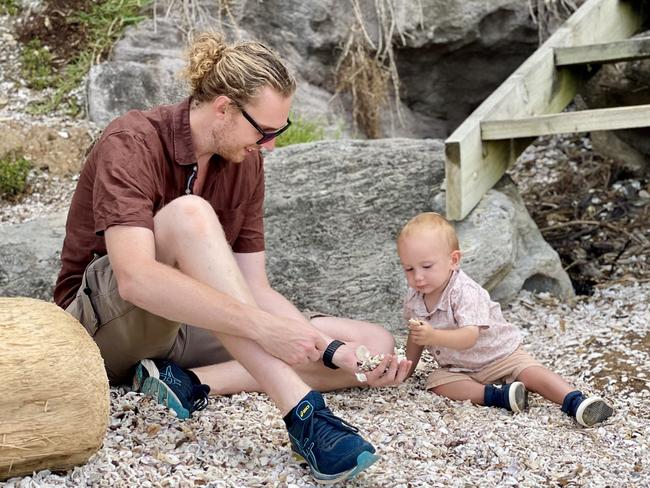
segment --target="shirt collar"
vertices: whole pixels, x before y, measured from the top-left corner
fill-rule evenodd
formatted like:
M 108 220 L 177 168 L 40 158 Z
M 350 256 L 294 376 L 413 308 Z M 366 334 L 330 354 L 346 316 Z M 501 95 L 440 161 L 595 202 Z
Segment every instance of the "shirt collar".
M 181 165 L 187 165 L 194 164 L 196 161 L 193 141 L 190 124 L 190 118 L 191 96 L 172 106 L 172 137 L 170 142 L 172 147 L 167 148 L 170 154 L 173 154 L 175 162 Z
M 440 297 L 438 302 L 437 309 L 447 311 L 450 305 L 450 294 L 458 274 L 458 270 L 453 270 L 448 282 Z
M 450 294 L 454 284 L 458 275 L 459 270 L 454 270 L 451 275 L 446 286 L 438 300 L 435 308 L 431 312 L 427 312 L 426 306 L 424 300 L 424 296 L 422 293 L 415 291 L 415 295 L 420 303 L 422 308 L 427 314 L 429 316 L 433 314 L 436 310 L 447 311 L 450 305 Z

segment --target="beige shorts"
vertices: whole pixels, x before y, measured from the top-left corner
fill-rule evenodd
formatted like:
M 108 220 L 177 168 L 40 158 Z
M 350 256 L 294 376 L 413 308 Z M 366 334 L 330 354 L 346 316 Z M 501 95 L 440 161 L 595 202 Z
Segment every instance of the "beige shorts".
M 515 381 L 522 371 L 530 367 L 535 366 L 544 367 L 520 347 L 511 354 L 505 358 L 486 367 L 477 372 L 458 372 L 452 371 L 447 367 L 434 369 L 428 378 L 426 388 L 431 389 L 446 384 L 459 381 L 472 380 L 482 384 L 509 383 Z
M 100 350 L 110 382 L 114 384 L 131 383 L 135 365 L 143 358 L 171 359 L 184 368 L 192 368 L 226 361 L 232 359 L 213 332 L 201 328 L 174 322 L 152 314 L 122 299 L 117 291 L 117 284 L 107 255 L 93 260 L 86 268 L 80 288 L 75 298 L 66 310 L 78 319 L 93 338 Z
M 97 258 L 86 267 L 80 288 L 75 298 L 66 310 L 79 320 L 97 344 L 104 360 L 106 370 L 111 384 L 131 383 L 135 366 L 142 358 L 171 359 L 183 368 L 191 368 L 224 362 L 233 359 L 213 332 L 202 328 L 171 321 L 141 309 L 121 298 L 118 292 L 116 280 L 107 255 Z M 317 312 L 307 311 L 302 314 L 309 320 L 327 315 Z

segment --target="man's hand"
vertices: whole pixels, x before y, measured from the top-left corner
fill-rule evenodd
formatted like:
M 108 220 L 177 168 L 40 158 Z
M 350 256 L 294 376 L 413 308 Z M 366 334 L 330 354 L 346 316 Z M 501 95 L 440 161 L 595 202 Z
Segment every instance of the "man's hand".
M 417 322 L 413 321 L 409 323 L 410 337 L 413 342 L 419 346 L 431 346 L 436 344 L 436 330 L 428 323 L 421 321 Z
M 343 344 L 336 350 L 332 359 L 333 364 L 337 366 L 342 369 L 352 372 L 357 372 L 358 364 L 358 359 L 355 353 L 355 349 L 348 344 Z
M 269 315 L 271 321 L 268 326 L 263 328 L 264 333 L 255 339 L 267 352 L 293 366 L 319 361 L 328 343 L 321 333 L 307 322 L 288 318 Z
M 400 361 L 396 355 L 387 355 L 377 367 L 371 371 L 364 373 L 367 379 L 367 385 L 374 387 L 381 387 L 398 385 L 402 383 L 407 377 L 412 364 L 411 360 L 404 359 Z

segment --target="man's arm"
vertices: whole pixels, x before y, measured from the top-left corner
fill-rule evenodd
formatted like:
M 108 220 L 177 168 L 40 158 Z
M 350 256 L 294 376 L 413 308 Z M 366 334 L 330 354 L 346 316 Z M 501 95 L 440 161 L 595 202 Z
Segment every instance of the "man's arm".
M 235 259 L 250 288 L 254 298 L 260 308 L 278 317 L 285 317 L 299 321 L 311 327 L 310 323 L 290 301 L 270 286 L 265 266 L 265 253 L 260 251 L 255 253 L 234 253 Z M 333 358 L 333 364 L 353 372 L 357 370 L 357 358 L 352 348 L 344 345 L 337 350 Z M 314 328 L 321 336 L 327 345 L 334 339 L 318 329 Z
M 176 321 L 190 324 L 223 333 L 251 339 L 261 345 L 266 351 L 292 365 L 304 363 L 310 360 L 317 360 L 321 354 L 319 349 L 325 347 L 324 341 L 314 329 L 297 320 L 283 320 L 250 304 L 244 303 L 203 283 L 172 267 L 157 261 L 154 235 L 150 230 L 142 227 L 113 226 L 104 231 L 109 258 L 117 280 L 120 295 L 126 300 L 154 314 Z
M 263 310 L 279 317 L 287 317 L 308 323 L 307 319 L 303 315 L 292 303 L 281 294 L 272 288 L 269 282 L 265 266 L 265 251 L 260 252 L 248 253 L 234 253 L 235 259 L 239 267 L 258 306 Z

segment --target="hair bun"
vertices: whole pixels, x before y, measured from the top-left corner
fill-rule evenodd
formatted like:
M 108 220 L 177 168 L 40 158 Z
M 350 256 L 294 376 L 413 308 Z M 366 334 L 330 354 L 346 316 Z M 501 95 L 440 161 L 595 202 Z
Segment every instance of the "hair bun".
M 183 74 L 190 84 L 193 92 L 201 86 L 203 80 L 207 74 L 211 72 L 214 66 L 223 56 L 227 49 L 227 45 L 223 35 L 219 33 L 207 32 L 200 35 L 193 41 L 189 49 L 188 56 L 188 65 Z
M 295 80 L 275 52 L 254 41 L 226 43 L 223 34 L 210 32 L 197 35 L 187 51 L 187 63 L 181 75 L 190 85 L 193 103 L 201 103 L 211 101 L 220 96 L 224 96 L 236 103 L 245 104 L 263 88 L 268 86 L 284 97 L 288 97 L 295 92 Z

